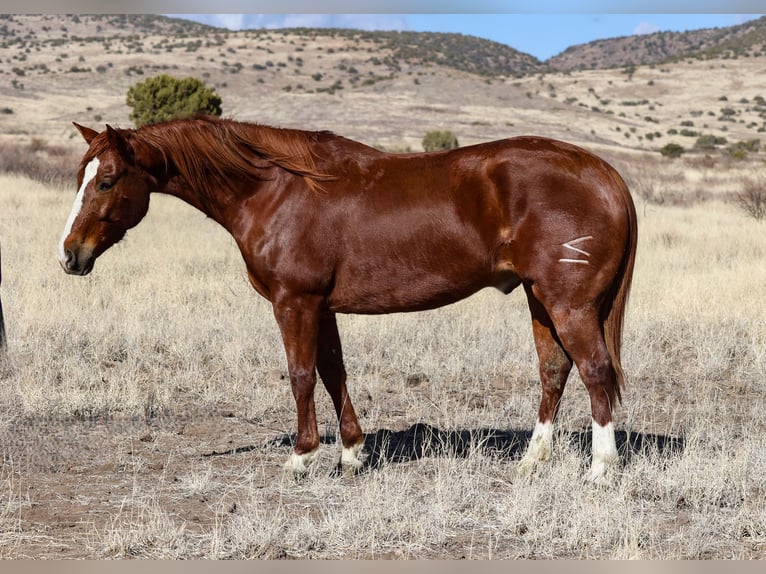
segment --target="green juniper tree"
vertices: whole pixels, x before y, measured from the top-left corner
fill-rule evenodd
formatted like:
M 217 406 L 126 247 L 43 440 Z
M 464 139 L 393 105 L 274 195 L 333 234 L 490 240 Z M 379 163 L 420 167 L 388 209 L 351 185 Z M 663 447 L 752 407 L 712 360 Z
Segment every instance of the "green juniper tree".
M 130 87 L 127 94 L 127 104 L 132 110 L 130 117 L 136 127 L 177 118 L 189 117 L 199 113 L 220 116 L 222 112 L 221 107 L 221 98 L 213 89 L 206 86 L 201 80 L 191 77 L 180 79 L 174 78 L 168 75 L 162 74 L 138 83 Z
M 432 151 L 453 149 L 459 147 L 458 139 L 450 130 L 442 131 L 434 130 L 426 133 L 422 141 L 423 149 L 428 152 Z

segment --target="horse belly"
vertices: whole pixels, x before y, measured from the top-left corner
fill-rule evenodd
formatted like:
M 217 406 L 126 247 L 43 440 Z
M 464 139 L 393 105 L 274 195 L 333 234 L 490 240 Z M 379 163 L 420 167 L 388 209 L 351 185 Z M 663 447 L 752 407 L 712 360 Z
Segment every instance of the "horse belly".
M 408 268 L 383 270 L 376 272 L 370 270 L 338 275 L 328 301 L 330 309 L 335 312 L 365 314 L 376 314 L 425 310 L 440 307 L 460 300 L 491 284 L 491 273 L 480 265 L 461 265 L 461 269 L 450 268 L 437 271 L 428 269 Z

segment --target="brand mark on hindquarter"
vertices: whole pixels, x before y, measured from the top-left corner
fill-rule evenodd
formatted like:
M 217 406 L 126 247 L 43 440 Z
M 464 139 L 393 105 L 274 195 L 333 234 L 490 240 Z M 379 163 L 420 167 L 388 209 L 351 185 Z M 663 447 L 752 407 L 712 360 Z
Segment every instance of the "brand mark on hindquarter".
M 582 243 L 593 238 L 592 236 L 588 235 L 571 240 L 560 245 L 585 258 L 560 258 L 558 262 L 580 264 L 589 264 L 588 258 L 592 254 L 578 246 L 582 244 Z

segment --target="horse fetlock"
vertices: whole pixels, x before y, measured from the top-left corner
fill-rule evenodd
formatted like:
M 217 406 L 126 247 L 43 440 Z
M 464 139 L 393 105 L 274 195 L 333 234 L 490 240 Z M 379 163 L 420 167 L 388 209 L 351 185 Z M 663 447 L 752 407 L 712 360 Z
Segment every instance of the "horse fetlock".
M 308 467 L 310 464 L 316 457 L 318 453 L 318 448 L 317 448 L 309 452 L 300 454 L 295 452 L 292 453 L 284 465 L 285 470 L 291 472 L 295 475 L 305 475 L 308 471 Z
M 614 470 L 616 467 L 617 457 L 610 459 L 594 459 L 590 469 L 586 475 L 585 480 L 599 486 L 606 486 L 612 484 L 613 480 Z
M 594 420 L 592 424 L 593 439 L 592 462 L 591 468 L 585 478 L 589 481 L 598 484 L 607 484 L 610 482 L 609 478 L 611 474 L 610 470 L 615 467 L 619 457 L 617 453 L 615 435 L 612 421 L 602 426 Z
M 358 456 L 364 445 L 363 441 L 350 447 L 343 447 L 341 453 L 341 464 L 344 470 L 352 471 L 356 471 L 362 468 L 363 463 Z
M 537 466 L 538 464 L 549 460 L 552 452 L 552 422 L 538 422 L 535 427 L 527 449 L 517 468 L 517 473 L 521 476 L 529 476 Z
M 546 461 L 550 459 L 552 448 L 552 438 L 553 430 L 551 422 L 538 422 L 535 427 L 526 452 L 524 458 L 533 461 Z

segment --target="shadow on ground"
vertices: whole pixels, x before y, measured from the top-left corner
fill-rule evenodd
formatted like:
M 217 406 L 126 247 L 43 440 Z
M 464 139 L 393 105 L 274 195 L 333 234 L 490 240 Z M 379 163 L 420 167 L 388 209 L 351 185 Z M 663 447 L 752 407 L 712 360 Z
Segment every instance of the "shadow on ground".
M 383 429 L 365 435 L 364 451 L 367 455 L 362 470 L 373 470 L 392 463 L 404 463 L 428 457 L 448 456 L 462 458 L 477 450 L 481 453 L 513 460 L 521 458 L 531 438 L 531 431 L 521 430 L 478 429 L 472 430 L 443 430 L 424 423 L 417 423 L 402 432 Z M 621 459 L 625 464 L 637 455 L 655 452 L 661 457 L 668 458 L 682 453 L 685 448 L 684 438 L 616 430 L 616 444 Z M 572 447 L 580 451 L 584 457 L 591 454 L 592 432 L 588 429 L 563 433 Z M 268 442 L 267 447 L 292 447 L 295 443 L 296 435 L 290 432 Z M 248 446 L 221 452 L 212 452 L 206 456 L 216 456 L 258 450 L 263 447 Z M 336 435 L 323 435 L 320 439 L 321 444 L 336 444 Z

